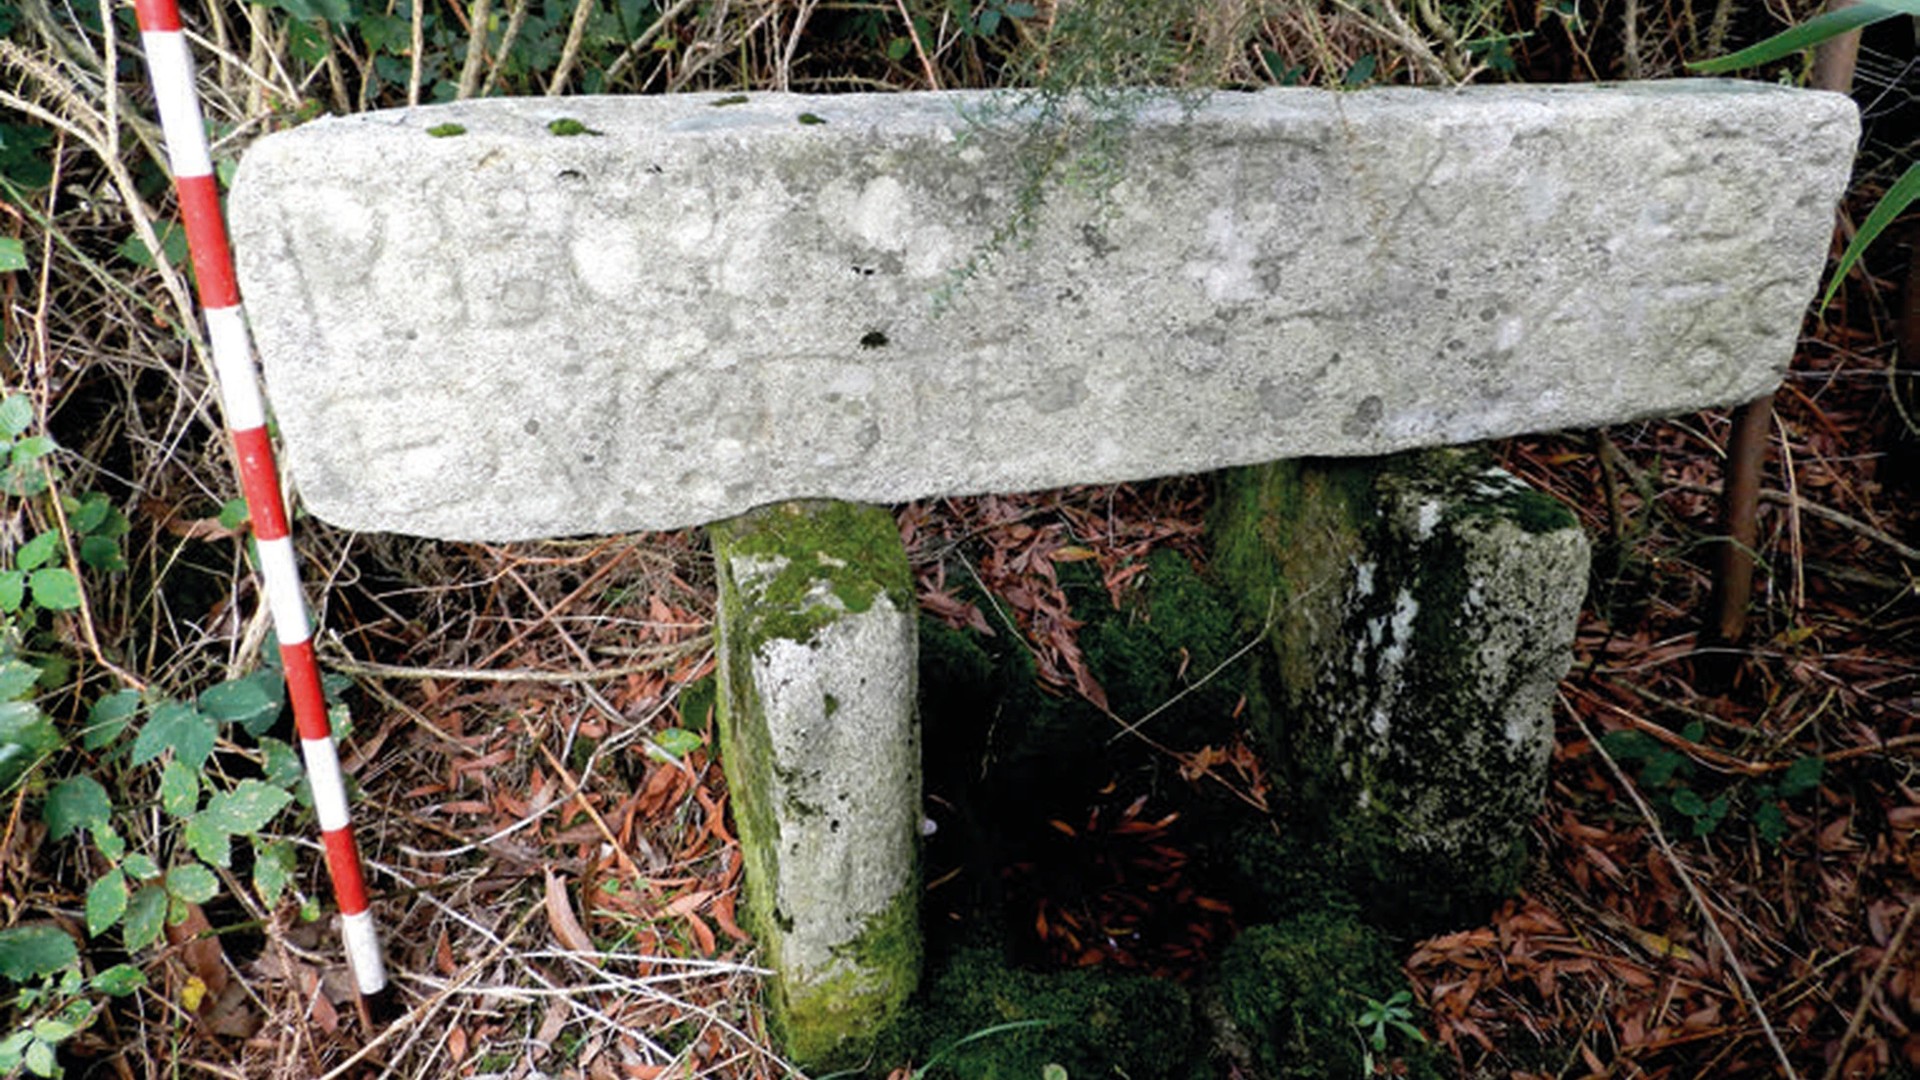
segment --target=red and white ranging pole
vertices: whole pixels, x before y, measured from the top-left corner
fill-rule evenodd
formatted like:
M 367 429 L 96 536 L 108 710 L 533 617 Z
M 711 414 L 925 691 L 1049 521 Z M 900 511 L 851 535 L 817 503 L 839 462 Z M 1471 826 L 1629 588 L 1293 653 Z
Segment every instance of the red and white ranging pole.
M 136 13 L 171 164 L 225 416 L 237 458 L 240 483 L 249 509 L 265 597 L 270 607 L 334 891 L 341 914 L 345 950 L 362 994 L 378 994 L 387 984 L 378 934 L 369 906 L 359 854 L 351 831 L 346 787 L 329 722 L 311 638 L 311 630 L 250 347 L 189 52 L 175 0 L 135 0 Z

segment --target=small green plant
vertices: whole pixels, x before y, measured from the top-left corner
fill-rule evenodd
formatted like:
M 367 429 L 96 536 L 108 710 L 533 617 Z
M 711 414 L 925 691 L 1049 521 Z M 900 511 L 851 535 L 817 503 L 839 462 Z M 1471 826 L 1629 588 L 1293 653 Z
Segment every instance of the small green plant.
M 1755 781 L 1729 786 L 1710 798 L 1697 787 L 1697 768 L 1685 753 L 1638 730 L 1628 729 L 1603 735 L 1600 743 L 1607 754 L 1621 764 L 1640 763 L 1636 783 L 1656 807 L 1684 826 L 1693 837 L 1711 836 L 1734 811 L 1745 809 L 1759 837 L 1775 847 L 1786 837 L 1787 825 L 1782 803 L 1817 789 L 1823 774 L 1823 761 L 1816 757 L 1800 758 L 1787 767 L 1779 781 Z M 1685 742 L 1700 743 L 1706 736 L 1705 722 L 1693 721 L 1677 734 Z
M 1412 996 L 1409 990 L 1400 990 L 1383 1001 L 1361 995 L 1362 1008 L 1355 1018 L 1354 1025 L 1362 1044 L 1363 1075 L 1375 1075 L 1377 1065 L 1385 1064 L 1380 1058 L 1387 1051 L 1391 1035 L 1396 1033 L 1415 1044 L 1424 1045 L 1427 1041 L 1425 1034 L 1413 1023 L 1415 1015 L 1411 1007 Z

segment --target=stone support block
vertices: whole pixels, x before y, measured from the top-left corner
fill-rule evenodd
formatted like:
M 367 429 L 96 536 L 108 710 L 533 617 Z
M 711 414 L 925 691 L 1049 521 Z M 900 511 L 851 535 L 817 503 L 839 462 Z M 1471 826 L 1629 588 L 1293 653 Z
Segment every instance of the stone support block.
M 1270 758 L 1292 771 L 1300 806 L 1327 828 L 1349 870 L 1378 906 L 1422 920 L 1461 916 L 1512 890 L 1522 863 L 1527 826 L 1542 802 L 1552 741 L 1555 686 L 1568 669 L 1577 616 L 1587 586 L 1588 540 L 1571 513 L 1474 452 L 1434 451 L 1373 460 L 1283 462 L 1228 473 L 1214 520 L 1217 569 L 1240 593 L 1249 615 L 1270 621 L 1277 699 L 1259 736 Z
M 787 1054 L 809 1069 L 856 1065 L 899 1014 L 918 981 L 921 957 L 917 852 L 921 817 L 920 744 L 916 712 L 917 614 L 905 552 L 891 515 L 881 509 L 842 503 L 782 503 L 710 527 L 720 593 L 717 617 L 722 750 L 745 867 L 746 911 L 763 963 L 776 973 L 769 986 L 770 1015 Z

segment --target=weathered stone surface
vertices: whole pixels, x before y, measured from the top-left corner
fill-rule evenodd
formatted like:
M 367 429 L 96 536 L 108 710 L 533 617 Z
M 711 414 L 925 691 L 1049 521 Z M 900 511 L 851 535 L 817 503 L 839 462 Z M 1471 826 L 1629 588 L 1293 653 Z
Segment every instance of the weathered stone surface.
M 1475 454 L 1438 450 L 1377 461 L 1294 461 L 1240 471 L 1228 478 L 1215 521 L 1216 567 L 1244 593 L 1250 611 L 1271 612 L 1279 692 L 1263 738 L 1269 755 L 1293 769 L 1305 804 L 1329 826 L 1357 878 L 1379 889 L 1381 902 L 1416 919 L 1459 915 L 1512 889 L 1521 865 L 1526 829 L 1543 796 L 1552 741 L 1554 688 L 1569 666 L 1577 615 L 1586 590 L 1589 554 L 1586 536 L 1568 510 Z
M 723 752 L 744 861 L 747 913 L 763 963 L 776 973 L 768 992 L 772 1017 L 790 1057 L 809 1067 L 855 1065 L 898 1014 L 917 984 L 921 956 L 917 857 L 921 803 L 919 730 L 915 710 L 917 671 L 916 611 L 905 552 L 891 516 L 883 510 L 837 503 L 776 505 L 711 528 L 720 590 L 718 624 Z
M 239 269 L 291 464 L 309 507 L 339 525 L 459 538 L 505 539 L 690 525 L 791 496 L 869 501 L 1131 479 L 1303 455 L 1358 455 L 1662 414 L 1750 398 L 1772 387 L 1785 365 L 1822 263 L 1857 131 L 1854 107 L 1842 97 L 1746 83 L 1682 81 L 1630 86 L 1218 93 L 1190 113 L 1174 102 L 1144 108 L 1130 129 L 1110 202 L 1053 189 L 1028 246 L 1010 245 L 936 314 L 934 296 L 1014 218 L 1022 187 L 1022 120 L 981 128 L 965 117 L 979 96 L 946 94 L 493 100 L 322 120 L 260 141 L 246 155 L 230 202 Z

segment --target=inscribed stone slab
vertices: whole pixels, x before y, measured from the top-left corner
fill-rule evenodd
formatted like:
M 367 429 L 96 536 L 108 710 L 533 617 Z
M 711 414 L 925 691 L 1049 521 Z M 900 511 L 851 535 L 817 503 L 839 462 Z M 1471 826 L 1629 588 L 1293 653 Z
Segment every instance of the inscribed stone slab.
M 1015 107 L 986 120 L 980 94 L 499 99 L 327 119 L 258 141 L 246 155 L 230 202 L 238 265 L 270 391 L 302 496 L 319 516 L 352 528 L 492 540 L 686 526 L 794 496 L 889 502 L 936 495 L 1127 480 L 1304 455 L 1360 455 L 1673 413 L 1757 397 L 1778 382 L 1819 275 L 1858 129 L 1846 98 L 1749 83 L 1682 81 L 1622 86 L 1217 93 L 1195 107 L 1168 100 L 1142 108 L 1120 141 L 1118 181 L 1104 197 L 1054 183 L 1029 234 L 982 259 L 1018 213 L 1034 130 Z

